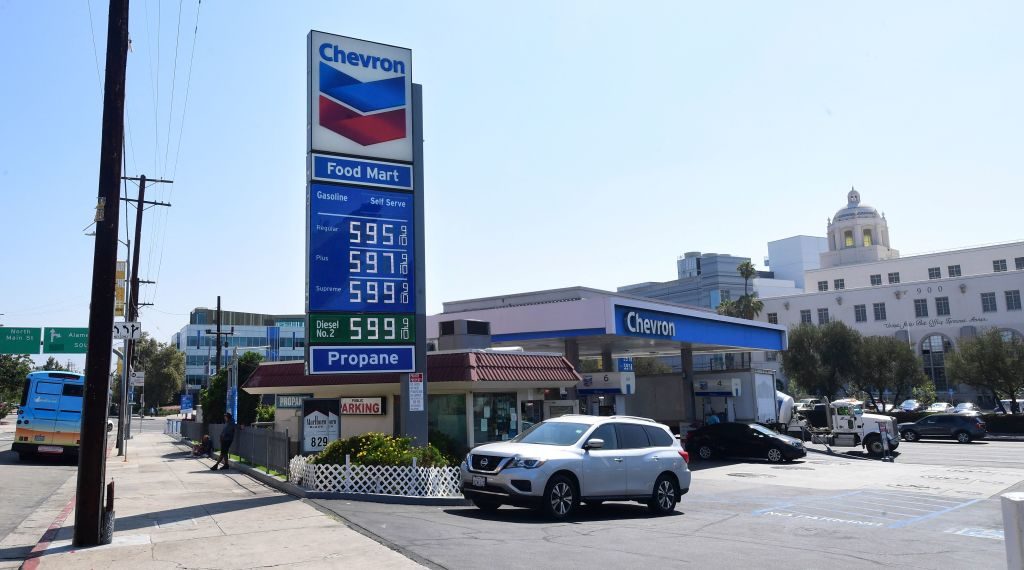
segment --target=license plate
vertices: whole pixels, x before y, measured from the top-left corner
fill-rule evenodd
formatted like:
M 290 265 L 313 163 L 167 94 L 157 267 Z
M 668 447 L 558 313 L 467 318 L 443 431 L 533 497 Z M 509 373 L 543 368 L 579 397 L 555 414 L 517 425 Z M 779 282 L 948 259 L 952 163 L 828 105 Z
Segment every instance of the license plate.
M 484 487 L 486 484 L 486 478 L 482 476 L 473 476 L 472 485 L 476 487 Z
M 38 452 L 43 453 L 54 453 L 58 454 L 63 453 L 63 448 L 58 446 L 47 446 L 43 445 L 38 447 Z

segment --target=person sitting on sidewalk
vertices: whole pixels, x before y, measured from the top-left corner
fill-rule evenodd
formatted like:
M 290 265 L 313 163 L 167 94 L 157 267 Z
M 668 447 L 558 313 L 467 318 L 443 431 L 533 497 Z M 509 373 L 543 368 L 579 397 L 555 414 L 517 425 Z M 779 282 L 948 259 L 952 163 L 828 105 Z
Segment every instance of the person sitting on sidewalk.
M 224 413 L 225 422 L 224 427 L 220 435 L 220 445 L 221 451 L 220 456 L 215 464 L 209 469 L 217 470 L 222 461 L 224 465 L 219 469 L 228 469 L 228 463 L 229 449 L 233 441 L 235 430 L 235 425 L 231 413 Z
M 212 441 L 208 435 L 204 435 L 200 443 L 198 443 L 192 446 L 192 457 L 210 456 L 212 455 L 213 449 Z

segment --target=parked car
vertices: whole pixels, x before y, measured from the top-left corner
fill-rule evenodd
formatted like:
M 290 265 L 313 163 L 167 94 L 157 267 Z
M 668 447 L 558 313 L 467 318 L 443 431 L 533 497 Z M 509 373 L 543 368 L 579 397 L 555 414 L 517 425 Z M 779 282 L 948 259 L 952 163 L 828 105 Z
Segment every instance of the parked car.
M 943 413 L 950 412 L 954 411 L 954 407 L 952 404 L 943 402 L 935 402 L 928 407 L 925 411 L 929 413 Z
M 685 447 L 687 451 L 704 460 L 714 457 L 730 457 L 766 459 L 773 463 L 798 459 L 806 456 L 807 451 L 800 439 L 777 433 L 759 424 L 753 423 L 728 422 L 714 425 L 707 425 L 688 433 Z
M 689 491 L 691 475 L 687 465 L 688 455 L 668 427 L 649 419 L 624 416 L 605 416 L 566 415 L 540 422 L 510 441 L 483 445 L 473 449 L 460 466 L 463 495 L 482 510 L 492 511 L 504 504 L 538 507 L 554 519 L 565 519 L 572 516 L 581 501 L 592 504 L 613 500 L 625 500 L 645 503 L 654 514 L 666 514 L 674 510 L 681 496 Z
M 956 405 L 954 409 L 955 413 L 980 412 L 980 409 L 975 404 L 967 402 L 963 402 Z
M 917 400 L 909 399 L 902 402 L 899 407 L 902 411 L 907 412 L 912 412 L 920 410 L 922 406 Z
M 953 438 L 962 443 L 969 443 L 974 440 L 983 439 L 987 436 L 986 425 L 981 417 L 977 415 L 959 414 L 935 414 L 923 418 L 915 422 L 901 423 L 898 427 L 901 437 L 906 441 L 910 442 L 926 438 Z

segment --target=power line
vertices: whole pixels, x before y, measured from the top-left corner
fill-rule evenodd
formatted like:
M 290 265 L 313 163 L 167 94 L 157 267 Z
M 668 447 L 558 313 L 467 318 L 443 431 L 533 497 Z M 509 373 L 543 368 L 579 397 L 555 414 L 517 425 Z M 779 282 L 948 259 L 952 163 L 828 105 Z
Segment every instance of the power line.
M 98 61 L 98 55 L 92 15 L 91 8 L 91 0 L 87 0 L 87 6 L 89 17 L 90 30 L 92 42 L 97 79 L 101 100 L 102 102 L 103 94 L 103 88 L 100 69 Z
M 191 77 L 192 73 L 195 52 L 195 48 L 197 41 L 199 17 L 201 6 L 201 0 L 197 4 L 193 40 L 186 83 L 185 98 L 179 130 L 178 140 L 174 166 L 172 169 L 171 179 L 175 177 L 180 155 L 180 150 L 183 133 L 183 129 L 187 112 L 189 98 Z
M 174 60 L 172 71 L 171 96 L 168 117 L 166 143 L 165 141 L 164 175 L 168 161 L 169 146 L 171 141 L 171 135 L 174 101 L 176 82 L 176 73 L 180 35 L 182 6 L 183 0 L 179 0 L 176 37 L 175 39 Z

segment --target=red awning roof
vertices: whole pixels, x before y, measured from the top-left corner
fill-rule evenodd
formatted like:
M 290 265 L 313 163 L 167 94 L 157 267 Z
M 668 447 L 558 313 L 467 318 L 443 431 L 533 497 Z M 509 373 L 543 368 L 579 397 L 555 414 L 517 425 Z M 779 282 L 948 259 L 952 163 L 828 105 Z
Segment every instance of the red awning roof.
M 546 355 L 512 352 L 468 351 L 453 353 L 435 353 L 427 355 L 427 380 L 431 382 L 575 382 L 582 379 L 566 359 L 559 355 Z M 243 387 L 248 388 L 267 388 L 341 385 L 350 384 L 377 384 L 398 383 L 401 377 L 399 373 L 360 374 L 305 375 L 303 361 L 293 361 L 280 363 L 263 363 L 253 373 Z

